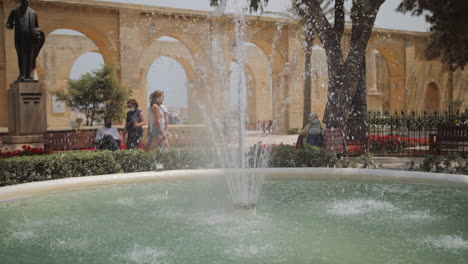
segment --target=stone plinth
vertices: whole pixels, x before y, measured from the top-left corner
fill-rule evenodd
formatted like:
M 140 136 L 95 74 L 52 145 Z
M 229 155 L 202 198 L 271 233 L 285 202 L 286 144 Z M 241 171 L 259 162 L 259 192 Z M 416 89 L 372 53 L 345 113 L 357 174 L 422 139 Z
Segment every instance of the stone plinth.
M 16 82 L 11 84 L 8 93 L 9 122 L 8 123 L 9 135 L 2 137 L 4 143 L 9 144 L 38 143 L 43 141 L 42 136 L 43 132 L 47 130 L 46 113 L 46 92 L 38 82 Z

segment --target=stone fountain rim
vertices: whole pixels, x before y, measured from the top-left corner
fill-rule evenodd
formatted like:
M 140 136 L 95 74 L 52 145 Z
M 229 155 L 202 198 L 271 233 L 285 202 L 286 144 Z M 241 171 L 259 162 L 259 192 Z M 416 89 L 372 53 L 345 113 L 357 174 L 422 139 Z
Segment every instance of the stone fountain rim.
M 53 192 L 76 189 L 110 185 L 119 184 L 130 184 L 168 180 L 213 178 L 221 176 L 230 171 L 262 173 L 266 178 L 279 179 L 305 179 L 324 180 L 322 179 L 356 181 L 402 183 L 423 183 L 468 188 L 468 176 L 462 175 L 432 173 L 408 171 L 385 170 L 355 169 L 346 168 L 342 169 L 332 168 L 263 168 L 261 169 L 208 169 L 186 170 L 159 171 L 102 175 L 59 179 L 47 181 L 36 182 L 0 187 L 0 202 L 5 202 L 33 196 L 48 194 Z

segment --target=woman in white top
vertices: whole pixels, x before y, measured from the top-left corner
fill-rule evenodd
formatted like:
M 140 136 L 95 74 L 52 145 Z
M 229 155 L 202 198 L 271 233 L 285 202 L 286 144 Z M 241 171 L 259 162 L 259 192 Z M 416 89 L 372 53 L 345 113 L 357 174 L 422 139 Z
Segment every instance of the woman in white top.
M 150 117 L 150 128 L 151 146 L 149 146 L 150 151 L 151 150 L 159 146 L 168 147 L 169 145 L 167 139 L 166 130 L 165 132 L 166 123 L 163 110 L 161 108 L 164 98 L 164 94 L 161 90 L 156 90 L 150 97 L 150 109 L 149 113 Z

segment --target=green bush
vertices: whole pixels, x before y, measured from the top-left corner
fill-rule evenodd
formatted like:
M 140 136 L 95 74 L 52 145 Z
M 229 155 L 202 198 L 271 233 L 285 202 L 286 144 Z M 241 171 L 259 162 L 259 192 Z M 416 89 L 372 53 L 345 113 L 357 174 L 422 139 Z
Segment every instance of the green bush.
M 296 149 L 290 146 L 286 145 L 282 145 L 278 146 L 274 146 L 270 152 L 269 165 L 271 167 L 295 167 L 296 163 L 295 162 L 295 154 Z
M 71 177 L 75 177 L 116 173 L 122 171 L 119 165 L 116 161 L 112 152 L 106 151 L 100 152 L 66 152 L 49 155 L 22 157 L 17 157 L 0 160 L 0 186 L 29 182 Z
M 297 149 L 291 146 L 287 145 L 274 146 L 270 155 L 269 166 L 272 167 L 332 167 L 336 166 L 338 161 L 335 154 L 324 149 L 309 145 L 304 146 L 304 148 Z
M 464 159 L 457 153 L 451 153 L 446 156 L 429 156 L 424 159 L 422 164 L 418 167 L 420 171 L 441 173 L 456 174 L 463 174 L 468 175 L 468 159 Z
M 294 156 L 296 161 L 295 167 L 332 167 L 336 165 L 337 159 L 335 154 L 331 152 L 326 151 L 325 149 L 313 146 L 306 144 L 304 147 L 297 150 L 297 155 Z
M 141 150 L 109 151 L 79 151 L 55 153 L 50 155 L 15 157 L 6 159 L 0 159 L 0 186 L 63 178 L 108 174 L 125 172 L 126 173 L 148 171 L 154 171 L 158 163 L 162 164 L 165 170 L 183 169 L 216 168 L 222 167 L 220 159 L 208 148 L 173 148 L 163 149 L 159 148 L 151 152 L 146 152 Z M 248 151 L 247 161 L 258 166 L 259 162 L 270 167 L 327 167 L 338 166 L 335 155 L 322 149 L 310 146 L 297 150 L 293 147 L 288 145 L 272 146 L 257 146 Z M 231 153 L 235 153 L 235 149 L 230 149 Z
M 156 169 L 155 162 L 155 158 L 154 153 L 150 152 L 146 152 L 138 149 L 139 150 L 124 150 L 113 152 L 116 163 L 120 165 L 121 170 L 126 173 L 136 172 L 151 171 Z

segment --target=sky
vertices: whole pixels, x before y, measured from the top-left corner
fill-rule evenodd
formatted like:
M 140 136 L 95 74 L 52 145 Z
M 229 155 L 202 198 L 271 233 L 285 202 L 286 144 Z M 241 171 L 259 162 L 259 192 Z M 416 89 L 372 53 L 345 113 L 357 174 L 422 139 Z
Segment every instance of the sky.
M 406 14 L 397 13 L 395 10 L 401 0 L 386 0 L 380 9 L 376 21 L 375 26 L 381 28 L 399 29 L 403 30 L 420 31 L 426 31 L 429 29 L 424 17 L 416 17 Z M 215 9 L 209 5 L 209 0 L 102 0 L 100 1 L 117 2 L 139 4 L 178 8 L 202 10 L 207 11 L 212 11 Z M 289 0 L 269 0 L 269 2 L 266 11 L 281 12 L 286 11 L 290 5 L 291 1 Z M 244 2 L 244 0 L 229 0 L 228 5 L 227 12 L 233 11 L 234 2 Z M 347 0 L 348 4 L 352 1 Z
M 169 58 L 161 58 L 152 65 L 147 76 L 149 92 L 161 87 L 166 91 L 166 104 L 170 107 L 183 107 L 187 105 L 186 78 L 183 68 L 176 61 Z M 383 28 L 416 31 L 428 31 L 428 25 L 423 16 L 417 17 L 406 14 L 402 14 L 395 11 L 401 0 L 386 0 L 380 9 L 374 26 L 378 28 Z M 168 7 L 200 10 L 207 11 L 215 11 L 215 8 L 209 6 L 209 0 L 100 0 L 100 1 L 128 3 Z M 79 78 L 83 73 L 91 71 L 100 67 L 103 63 L 103 59 L 101 55 L 97 53 L 87 53 L 80 57 L 74 64 L 70 77 L 74 79 Z M 290 0 L 270 0 L 265 11 L 276 12 L 286 12 L 290 5 Z M 229 0 L 226 12 L 232 12 L 238 9 L 239 5 L 245 3 L 245 0 Z M 238 82 L 234 78 L 230 83 L 234 84 Z M 60 34 L 67 33 L 67 31 L 56 31 Z M 232 90 L 233 95 L 236 93 Z M 347 0 L 349 4 L 352 2 Z

